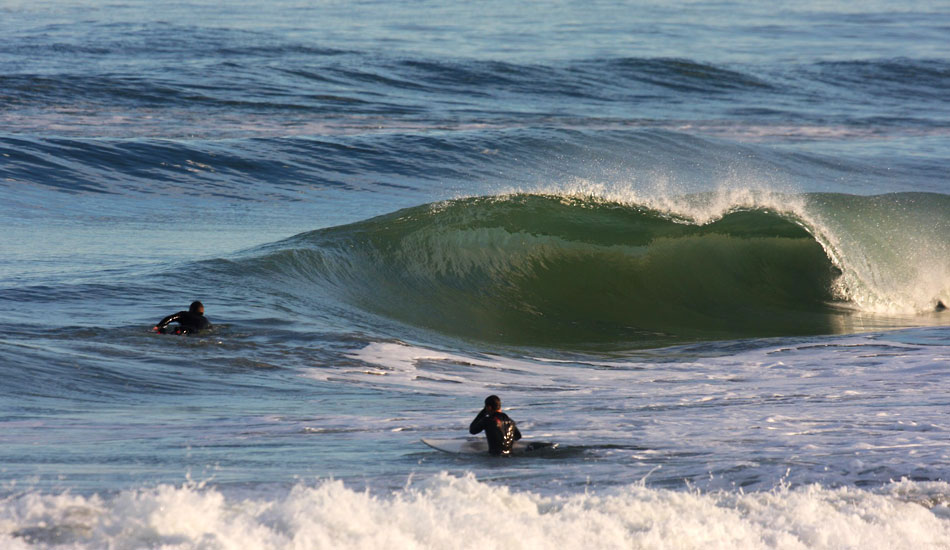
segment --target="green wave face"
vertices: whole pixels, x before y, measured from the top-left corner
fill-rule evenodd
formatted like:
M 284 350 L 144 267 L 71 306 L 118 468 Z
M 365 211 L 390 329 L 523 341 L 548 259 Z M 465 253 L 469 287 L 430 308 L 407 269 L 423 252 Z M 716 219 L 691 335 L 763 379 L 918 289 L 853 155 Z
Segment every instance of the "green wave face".
M 652 347 L 697 340 L 831 333 L 840 312 L 831 290 L 839 272 L 813 237 L 793 220 L 766 210 L 736 211 L 706 225 L 691 224 L 643 208 L 600 201 L 535 195 L 515 195 L 504 197 L 474 198 L 412 208 L 356 224 L 303 234 L 281 244 L 294 247 L 295 270 L 329 286 L 327 290 L 363 310 L 447 335 L 509 345 L 569 347 Z

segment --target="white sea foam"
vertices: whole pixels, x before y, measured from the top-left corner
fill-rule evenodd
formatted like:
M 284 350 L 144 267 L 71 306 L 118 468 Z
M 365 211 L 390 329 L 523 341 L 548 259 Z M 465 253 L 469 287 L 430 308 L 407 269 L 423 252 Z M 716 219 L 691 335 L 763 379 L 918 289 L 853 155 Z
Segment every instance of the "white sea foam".
M 816 486 L 752 493 L 655 490 L 636 484 L 601 493 L 584 493 L 545 497 L 529 492 L 519 492 L 476 480 L 471 474 L 459 476 L 443 475 L 410 484 L 402 491 L 381 495 L 354 490 L 335 480 L 300 485 L 281 495 L 237 497 L 201 485 L 159 487 L 121 492 L 112 497 L 67 495 L 21 494 L 0 500 L 0 545 L 9 550 L 58 547 L 80 549 L 125 548 L 200 549 L 457 549 L 508 547 L 512 548 L 735 549 L 911 549 L 946 548 L 950 541 L 949 484 L 900 482 L 873 493 L 855 488 L 831 489 Z
M 474 385 L 483 385 L 487 388 L 497 385 L 525 386 L 550 389 L 563 387 L 563 382 L 558 381 L 564 370 L 550 363 L 488 355 L 479 356 L 439 351 L 394 342 L 376 342 L 348 354 L 350 358 L 359 361 L 357 365 L 336 370 L 314 369 L 307 371 L 306 376 L 323 381 L 330 377 L 374 382 L 373 377 L 385 377 L 387 386 L 402 386 L 422 391 L 429 390 L 445 393 L 470 394 Z M 428 368 L 434 364 L 442 365 L 439 369 Z M 455 372 L 466 368 L 478 371 L 467 370 L 462 374 Z

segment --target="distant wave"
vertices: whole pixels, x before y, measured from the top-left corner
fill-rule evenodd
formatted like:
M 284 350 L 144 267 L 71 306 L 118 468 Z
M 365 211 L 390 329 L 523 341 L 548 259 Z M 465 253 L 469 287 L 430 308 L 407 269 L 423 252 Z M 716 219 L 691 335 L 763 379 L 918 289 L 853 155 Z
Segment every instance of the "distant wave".
M 608 187 L 644 189 L 668 182 L 669 192 L 691 193 L 768 181 L 778 188 L 792 182 L 798 190 L 828 189 L 827 181 L 840 181 L 839 189 L 859 188 L 861 192 L 946 189 L 946 177 L 938 156 L 925 151 L 889 156 L 885 166 L 839 155 L 777 150 L 773 147 L 742 144 L 658 128 L 612 127 L 574 128 L 474 128 L 449 132 L 408 131 L 363 135 L 224 140 L 113 139 L 0 135 L 0 187 L 10 187 L 13 200 L 26 191 L 23 184 L 75 194 L 97 193 L 122 196 L 217 197 L 255 202 L 259 201 L 323 199 L 307 190 L 332 188 L 344 191 L 437 188 L 487 188 L 489 192 L 524 189 L 549 191 L 584 180 Z M 700 130 L 707 133 L 758 135 L 780 132 L 786 135 L 831 132 L 830 128 L 713 125 Z
M 503 127 L 519 124 L 572 126 L 607 121 L 646 124 L 768 124 L 890 129 L 944 132 L 949 114 L 943 99 L 950 82 L 950 64 L 940 59 L 881 59 L 835 62 L 813 62 L 790 66 L 717 65 L 689 59 L 612 57 L 529 63 L 502 61 L 386 56 L 374 53 L 318 48 L 294 43 L 249 45 L 215 48 L 201 42 L 186 52 L 192 62 L 184 67 L 154 63 L 152 50 L 122 41 L 82 46 L 97 62 L 76 73 L 74 45 L 39 42 L 33 45 L 0 47 L 0 54 L 37 56 L 52 66 L 39 71 L 11 70 L 0 74 L 0 120 L 5 128 L 28 134 L 90 135 L 90 127 L 108 137 L 236 137 L 314 134 L 416 125 L 433 128 L 474 123 Z M 143 62 L 130 72 L 121 61 L 131 55 Z
M 82 97 L 84 102 L 137 102 L 144 106 L 186 102 L 233 107 L 241 105 L 276 109 L 291 108 L 314 108 L 341 109 L 334 98 L 356 101 L 358 113 L 375 106 L 393 108 L 392 100 L 408 99 L 398 95 L 399 91 L 426 92 L 458 98 L 461 91 L 477 104 L 485 98 L 554 97 L 599 101 L 650 100 L 652 93 L 699 95 L 748 93 L 771 92 L 793 97 L 806 92 L 827 92 L 829 88 L 840 88 L 839 93 L 878 95 L 889 97 L 938 99 L 950 80 L 950 64 L 940 59 L 880 59 L 832 62 L 821 61 L 778 70 L 760 67 L 723 66 L 679 58 L 601 58 L 555 62 L 545 64 L 463 59 L 388 58 L 370 54 L 287 44 L 213 49 L 205 54 L 216 61 L 217 75 L 200 75 L 164 70 L 161 77 L 151 78 L 149 73 L 94 73 L 19 72 L 0 75 L 0 90 L 8 104 L 55 105 Z M 88 47 L 86 54 L 104 58 L 151 54 L 151 50 L 130 51 L 127 43 Z M 74 53 L 75 45 L 37 45 L 28 50 L 31 55 Z M 378 94 L 385 91 L 395 95 L 385 102 Z M 264 60 L 279 60 L 281 64 L 260 66 Z M 315 93 L 314 84 L 326 90 L 323 95 Z M 24 48 L 14 48 L 11 54 L 21 54 Z

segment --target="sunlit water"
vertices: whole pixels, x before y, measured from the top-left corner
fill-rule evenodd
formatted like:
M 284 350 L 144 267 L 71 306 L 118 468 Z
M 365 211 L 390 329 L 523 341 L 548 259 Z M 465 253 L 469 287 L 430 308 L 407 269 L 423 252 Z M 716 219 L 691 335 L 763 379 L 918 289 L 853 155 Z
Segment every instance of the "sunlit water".
M 930 3 L 806 3 L 784 8 L 735 2 L 534 4 L 232 2 L 225 5 L 135 2 L 108 5 L 81 1 L 9 2 L 0 7 L 0 369 L 0 542 L 2 548 L 471 548 L 488 546 L 618 548 L 946 548 L 950 543 L 947 369 L 950 364 L 950 302 L 950 109 L 945 7 Z M 464 437 L 486 394 L 498 394 L 526 437 L 559 443 L 553 452 L 509 459 L 441 454 L 419 439 Z M 201 299 L 216 330 L 187 339 L 149 333 L 155 321 Z

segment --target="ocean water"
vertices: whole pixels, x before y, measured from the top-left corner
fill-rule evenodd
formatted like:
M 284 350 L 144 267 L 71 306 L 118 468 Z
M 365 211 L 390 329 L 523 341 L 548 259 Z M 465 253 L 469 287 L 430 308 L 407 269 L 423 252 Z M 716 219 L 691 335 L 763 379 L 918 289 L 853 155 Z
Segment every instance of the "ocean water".
M 397 2 L 7 0 L 0 3 L 0 320 L 0 548 L 216 549 L 479 548 L 950 548 L 950 310 L 950 207 L 950 6 L 943 2 L 800 2 L 786 7 L 754 2 Z M 420 438 L 462 438 L 487 394 L 497 394 L 526 437 L 560 444 L 550 453 L 505 459 L 443 454 L 422 444 Z M 215 330 L 188 338 L 150 333 L 155 322 L 200 298 Z

